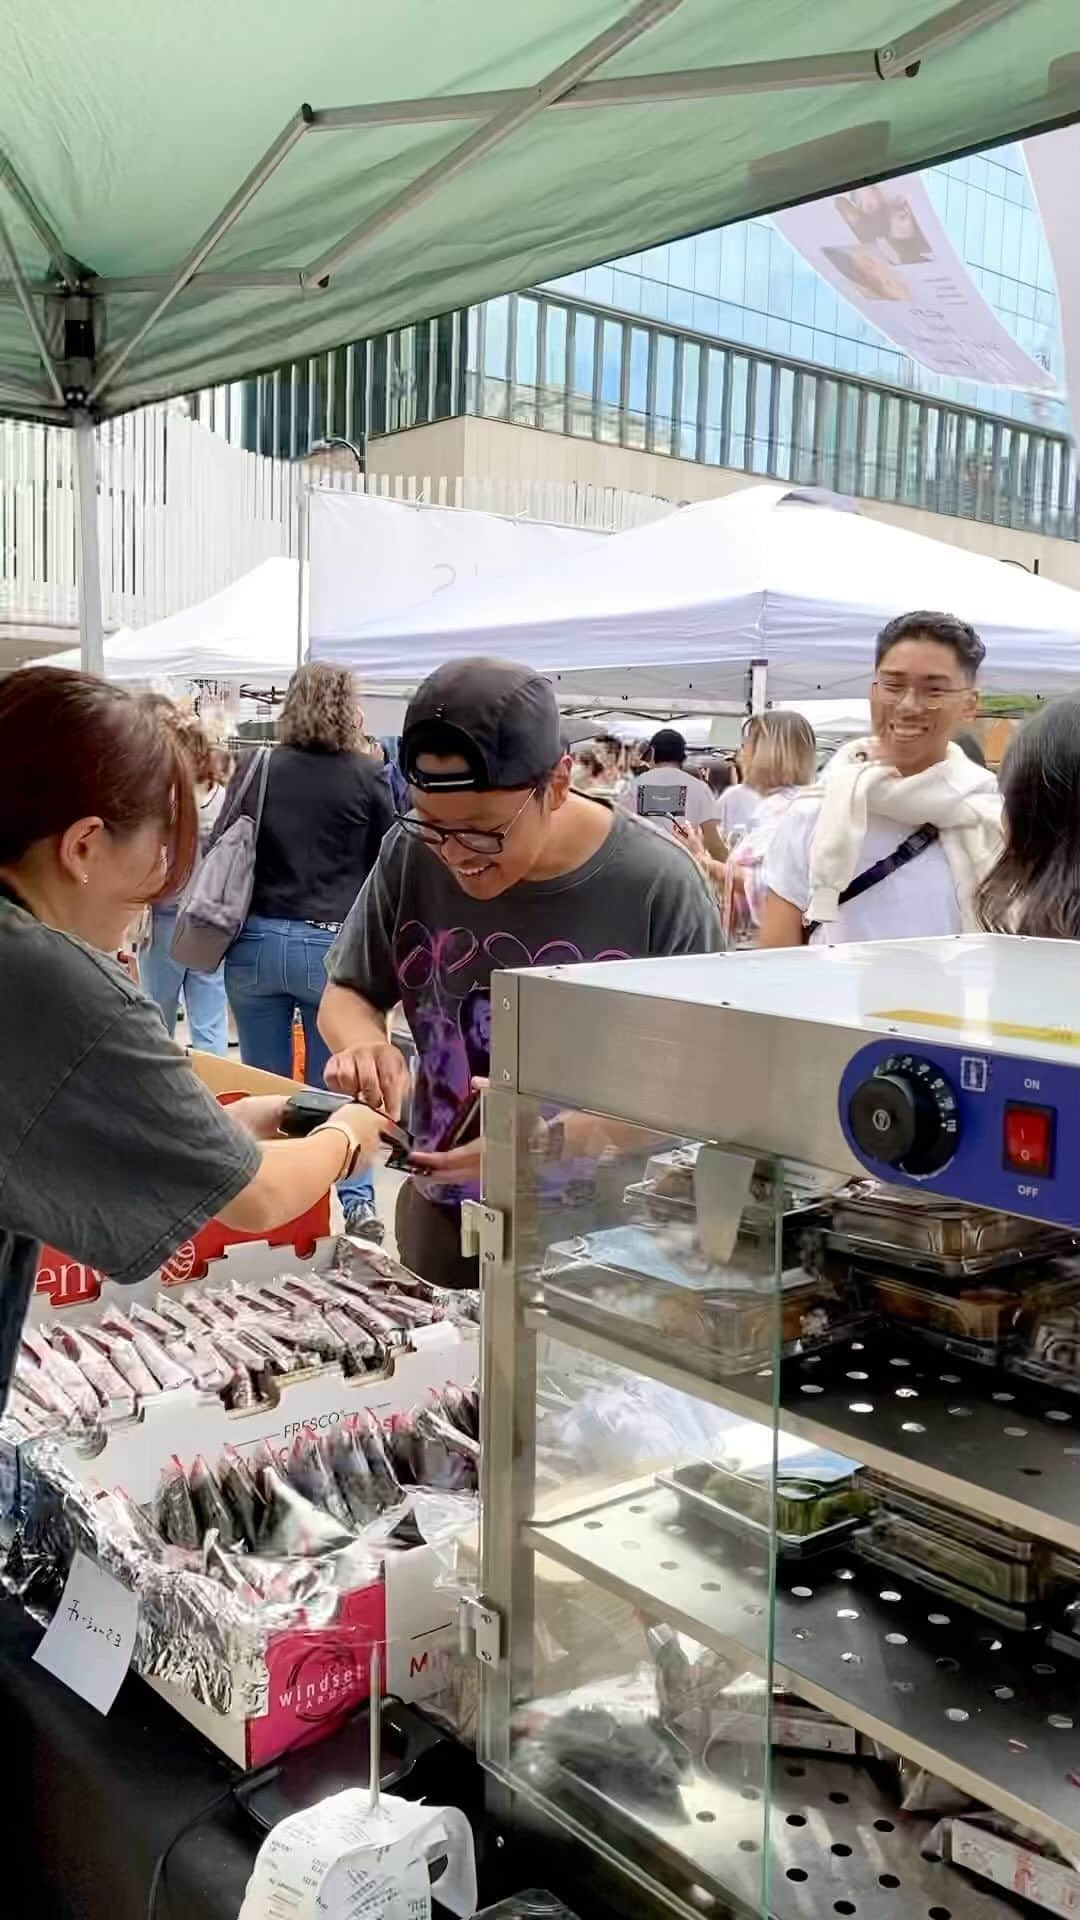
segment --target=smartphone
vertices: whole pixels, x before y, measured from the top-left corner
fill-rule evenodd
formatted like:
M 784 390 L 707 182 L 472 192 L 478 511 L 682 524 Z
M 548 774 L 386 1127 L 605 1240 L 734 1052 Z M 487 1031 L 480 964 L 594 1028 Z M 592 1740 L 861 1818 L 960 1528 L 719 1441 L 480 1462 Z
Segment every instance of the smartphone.
M 446 1151 L 479 1139 L 481 1130 L 482 1094 L 479 1090 L 472 1093 L 459 1109 L 440 1141 L 438 1151 Z
M 401 1124 L 387 1120 L 380 1129 L 380 1139 L 391 1148 L 385 1165 L 391 1170 L 409 1171 L 414 1144 L 414 1137 L 408 1128 Z
M 305 1137 L 343 1107 L 352 1104 L 351 1096 L 308 1088 L 301 1088 L 286 1101 L 280 1125 L 280 1134 L 293 1138 Z

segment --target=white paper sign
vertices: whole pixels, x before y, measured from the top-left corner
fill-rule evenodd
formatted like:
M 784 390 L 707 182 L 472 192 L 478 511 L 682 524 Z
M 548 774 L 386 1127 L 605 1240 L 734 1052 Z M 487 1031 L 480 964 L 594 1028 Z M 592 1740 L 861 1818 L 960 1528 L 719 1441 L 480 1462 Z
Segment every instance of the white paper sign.
M 247 1887 L 239 1920 L 428 1920 L 432 1903 L 428 1859 L 445 1856 L 447 1864 L 436 1885 L 439 1902 L 462 1920 L 475 1913 L 477 1890 L 474 1843 L 467 1820 L 457 1809 L 437 1809 L 383 1795 L 378 1808 L 371 1809 L 366 1791 L 349 1789 L 281 1822 L 264 1841 Z
M 862 316 L 918 363 L 936 372 L 997 387 L 1037 392 L 1054 392 L 1056 380 L 1017 344 L 977 289 L 932 206 L 921 176 L 910 175 L 808 203 L 773 216 L 773 223 L 786 239 Z
M 455 1596 L 438 1585 L 444 1566 L 434 1548 L 422 1546 L 407 1554 L 387 1554 L 384 1564 L 387 1665 L 387 1691 L 403 1701 L 425 1700 L 438 1692 L 444 1681 L 444 1664 L 457 1645 L 457 1613 Z
M 130 1665 L 138 1627 L 138 1597 L 82 1553 L 76 1552 L 60 1603 L 33 1658 L 102 1714 L 109 1712 Z

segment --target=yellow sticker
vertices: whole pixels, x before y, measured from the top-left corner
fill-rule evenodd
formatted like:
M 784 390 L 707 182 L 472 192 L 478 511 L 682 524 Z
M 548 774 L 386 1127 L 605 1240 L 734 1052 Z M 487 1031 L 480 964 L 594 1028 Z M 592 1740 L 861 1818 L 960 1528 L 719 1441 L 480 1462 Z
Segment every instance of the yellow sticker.
M 903 1008 L 875 1011 L 868 1016 L 874 1019 L 959 1032 L 986 1040 L 1008 1038 L 1080 1049 L 1080 1031 L 1059 1028 L 1034 1026 L 997 1020 L 983 1021 L 968 1019 L 957 1015 L 913 1009 Z

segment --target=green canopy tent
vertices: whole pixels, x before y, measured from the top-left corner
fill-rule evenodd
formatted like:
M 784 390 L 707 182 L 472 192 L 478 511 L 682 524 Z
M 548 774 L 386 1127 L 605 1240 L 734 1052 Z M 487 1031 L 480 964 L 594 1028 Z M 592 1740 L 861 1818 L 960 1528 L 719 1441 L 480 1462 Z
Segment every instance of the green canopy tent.
M 0 0 L 0 261 L 0 410 L 73 427 L 77 439 L 84 659 L 101 664 L 93 427 L 99 417 L 222 381 L 672 238 L 1073 118 L 1080 114 L 1080 7 L 1071 0 L 800 0 L 545 0 L 540 8 L 483 0 L 212 0 L 48 0 Z

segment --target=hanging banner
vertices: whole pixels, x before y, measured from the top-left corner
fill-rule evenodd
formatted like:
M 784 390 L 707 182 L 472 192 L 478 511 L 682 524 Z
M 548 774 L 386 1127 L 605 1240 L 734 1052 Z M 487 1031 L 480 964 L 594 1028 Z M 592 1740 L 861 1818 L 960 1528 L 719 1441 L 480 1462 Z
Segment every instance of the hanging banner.
M 1080 250 L 1077 246 L 1077 197 L 1080 180 L 1080 125 L 1075 125 L 1023 142 L 1022 151 L 1036 205 L 1040 213 L 1050 253 L 1057 288 L 1060 325 L 1064 355 L 1067 395 L 1075 433 L 1077 407 L 1080 402 Z
M 994 387 L 1046 393 L 1055 389 L 1054 377 L 1019 347 L 978 291 L 933 208 L 921 177 L 911 175 L 799 206 L 773 216 L 774 225 L 804 259 L 872 325 L 919 364 L 937 373 Z

